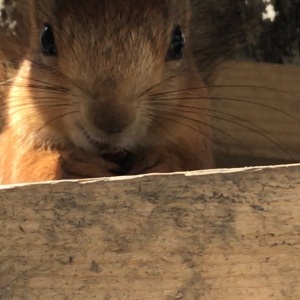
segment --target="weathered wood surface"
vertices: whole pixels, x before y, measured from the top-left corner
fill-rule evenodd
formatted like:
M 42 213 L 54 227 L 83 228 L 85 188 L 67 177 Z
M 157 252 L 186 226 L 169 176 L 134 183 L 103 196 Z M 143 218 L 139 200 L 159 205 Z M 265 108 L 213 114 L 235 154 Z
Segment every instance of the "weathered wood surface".
M 153 175 L 135 178 L 95 180 L 41 184 L 15 187 L 3 187 L 0 191 L 0 246 L 0 299 L 79 299 L 182 300 L 202 299 L 213 300 L 300 300 L 300 165 L 241 170 L 220 170 L 161 176 Z

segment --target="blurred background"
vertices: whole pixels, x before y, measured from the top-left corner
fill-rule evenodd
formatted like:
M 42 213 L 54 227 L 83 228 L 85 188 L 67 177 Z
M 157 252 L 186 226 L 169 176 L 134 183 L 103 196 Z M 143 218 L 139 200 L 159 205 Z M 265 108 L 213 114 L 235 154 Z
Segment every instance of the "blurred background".
M 246 166 L 300 162 L 300 60 L 300 0 L 193 0 L 192 4 L 194 13 L 191 36 L 194 44 L 195 54 L 199 68 L 203 75 L 210 90 L 213 106 L 212 114 L 215 146 L 215 156 L 219 167 Z

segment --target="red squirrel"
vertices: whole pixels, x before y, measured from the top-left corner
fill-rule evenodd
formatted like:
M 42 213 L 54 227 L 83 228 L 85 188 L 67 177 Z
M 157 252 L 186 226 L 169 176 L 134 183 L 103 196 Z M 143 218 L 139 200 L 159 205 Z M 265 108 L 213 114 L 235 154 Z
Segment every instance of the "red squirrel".
M 210 102 L 203 81 L 194 61 L 189 41 L 190 1 L 163 0 L 129 1 L 93 0 L 85 1 L 57 0 L 44 1 L 28 0 L 30 31 L 23 34 L 29 39 L 28 51 L 22 60 L 14 80 L 10 87 L 5 101 L 7 106 L 6 117 L 7 123 L 0 137 L 0 183 L 5 184 L 79 178 L 110 176 L 122 174 L 131 175 L 158 172 L 174 172 L 210 168 L 214 167 L 211 146 L 210 118 L 202 112 L 210 108 Z

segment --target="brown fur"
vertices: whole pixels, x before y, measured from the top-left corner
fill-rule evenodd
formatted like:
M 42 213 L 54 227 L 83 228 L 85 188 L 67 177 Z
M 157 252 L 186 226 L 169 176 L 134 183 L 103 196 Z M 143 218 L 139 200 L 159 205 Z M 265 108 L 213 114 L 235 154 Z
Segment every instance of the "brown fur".
M 211 152 L 211 134 L 209 126 L 209 118 L 204 115 L 210 104 L 203 83 L 192 59 L 191 51 L 187 44 L 182 60 L 165 63 L 165 56 L 169 47 L 171 33 L 176 24 L 180 24 L 187 38 L 190 11 L 188 1 L 169 0 L 127 1 L 96 0 L 84 1 L 61 1 L 57 0 L 47 1 L 28 0 L 31 26 L 30 45 L 27 57 L 23 61 L 7 98 L 7 129 L 0 138 L 1 172 L 0 183 L 12 183 L 86 177 L 109 176 L 115 174 L 111 170 L 117 169 L 120 165 L 105 160 L 101 154 L 126 150 L 133 154 L 134 162 L 125 174 L 137 174 L 149 172 L 168 172 L 199 169 L 214 167 Z M 46 57 L 40 53 L 39 36 L 45 23 L 49 23 L 53 29 L 58 50 L 58 57 Z M 107 128 L 123 128 L 122 132 L 112 134 L 106 133 Z M 89 137 L 81 130 L 83 126 Z M 165 92 L 170 92 L 164 95 L 158 95 Z M 98 142 L 92 142 L 90 137 Z

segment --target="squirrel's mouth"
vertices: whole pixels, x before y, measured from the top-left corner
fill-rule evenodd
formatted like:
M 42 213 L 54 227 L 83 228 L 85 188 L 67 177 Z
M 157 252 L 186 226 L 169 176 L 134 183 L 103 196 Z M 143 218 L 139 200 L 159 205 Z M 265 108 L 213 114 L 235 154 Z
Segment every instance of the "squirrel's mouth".
M 77 128 L 78 128 L 85 138 L 90 143 L 94 146 L 101 152 L 105 149 L 111 148 L 111 145 L 107 144 L 109 143 L 101 142 L 96 139 L 91 135 L 88 132 L 80 123 L 76 123 Z
M 101 142 L 96 139 L 91 135 L 88 132 L 80 123 L 76 123 L 77 126 L 80 130 L 83 135 L 88 141 L 91 144 L 96 148 L 97 148 L 100 154 L 104 159 L 121 165 L 129 163 L 127 162 L 132 160 L 132 153 L 126 149 L 125 149 L 121 147 L 117 147 L 105 142 Z

